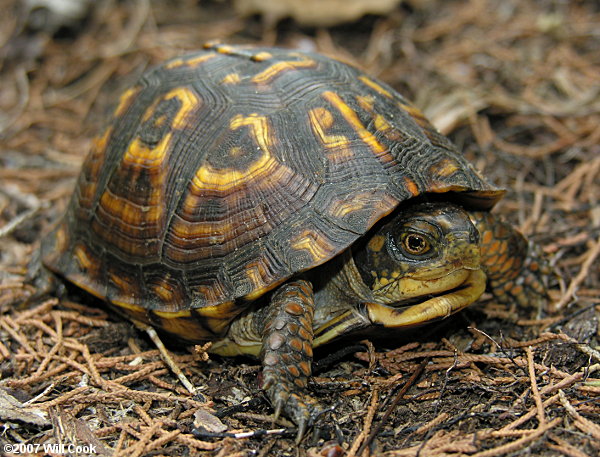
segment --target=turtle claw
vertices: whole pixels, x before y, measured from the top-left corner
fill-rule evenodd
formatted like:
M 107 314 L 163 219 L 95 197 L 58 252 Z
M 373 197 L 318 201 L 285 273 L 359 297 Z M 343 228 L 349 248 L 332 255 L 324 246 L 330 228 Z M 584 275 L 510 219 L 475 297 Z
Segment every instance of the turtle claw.
M 308 428 L 312 426 L 316 418 L 320 415 L 322 410 L 318 402 L 309 396 L 302 392 L 297 391 L 293 392 L 288 391 L 289 386 L 282 386 L 281 384 L 271 389 L 267 389 L 267 393 L 271 400 L 275 410 L 274 415 L 274 420 L 278 419 L 282 412 L 299 426 L 295 442 L 299 443 L 305 435 Z
M 298 427 L 296 442 L 299 443 L 306 433 L 307 429 L 314 424 L 316 418 L 321 414 L 322 410 L 318 402 L 301 390 L 290 385 L 285 377 L 281 377 L 276 384 L 272 384 L 269 386 L 263 386 L 274 408 L 273 420 L 275 421 L 283 414 L 294 422 Z
M 302 421 L 302 422 L 298 424 L 298 430 L 297 435 L 295 441 L 296 446 L 300 443 L 306 432 L 308 425 L 307 421 Z
M 281 415 L 281 413 L 283 409 L 283 402 L 279 400 L 275 406 L 275 410 L 273 416 L 273 420 L 274 422 L 278 420 Z
M 313 425 L 316 419 L 322 411 L 316 400 L 310 397 L 305 397 L 301 403 L 294 406 L 294 409 L 296 416 L 294 420 L 298 426 L 298 430 L 295 442 L 298 445 L 306 433 L 307 429 Z M 293 396 L 299 399 L 296 395 Z

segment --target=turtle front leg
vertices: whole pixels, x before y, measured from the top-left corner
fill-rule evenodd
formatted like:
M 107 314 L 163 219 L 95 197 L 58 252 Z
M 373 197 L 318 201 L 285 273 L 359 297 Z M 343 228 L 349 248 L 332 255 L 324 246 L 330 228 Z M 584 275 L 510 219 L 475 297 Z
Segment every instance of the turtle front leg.
M 547 286 L 547 279 L 551 274 L 551 270 L 539 247 L 526 240 L 523 235 L 507 223 L 487 212 L 473 212 L 470 217 L 480 233 L 481 265 L 488 278 L 488 288 L 499 302 L 507 304 L 517 303 L 518 305 L 540 307 L 548 301 Z
M 262 334 L 262 347 L 260 355 L 263 366 L 261 387 L 265 390 L 275 410 L 275 416 L 278 417 L 282 411 L 299 426 L 297 441 L 299 441 L 320 410 L 317 402 L 306 393 L 308 378 L 311 374 L 313 330 L 313 318 L 315 305 L 312 285 L 306 280 L 295 280 L 282 285 L 272 296 L 270 305 L 266 309 Z

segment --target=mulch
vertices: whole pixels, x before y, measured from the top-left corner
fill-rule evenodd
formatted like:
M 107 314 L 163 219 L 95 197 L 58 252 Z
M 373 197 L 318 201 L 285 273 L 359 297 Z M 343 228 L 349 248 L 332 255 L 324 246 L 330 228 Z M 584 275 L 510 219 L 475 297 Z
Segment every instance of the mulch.
M 293 18 L 241 17 L 229 1 L 98 0 L 71 18 L 28 7 L 28 2 L 5 0 L 0 18 L 0 422 L 0 443 L 26 455 L 170 456 L 174 455 L 241 456 L 483 456 L 520 455 L 590 457 L 600 454 L 600 78 L 600 9 L 595 1 L 406 0 L 384 16 L 369 15 L 355 22 L 326 27 L 299 25 Z M 26 280 L 30 261 L 44 235 L 66 206 L 81 163 L 118 93 L 152 65 L 210 40 L 234 43 L 277 45 L 314 50 L 345 60 L 386 81 L 408 97 L 497 185 L 509 190 L 495 210 L 541 246 L 557 273 L 546 309 L 537 310 L 499 307 L 487 294 L 477 304 L 441 324 L 390 340 L 365 340 L 356 346 L 332 345 L 318 352 L 310 392 L 328 409 L 317 427 L 296 447 L 294 425 L 283 418 L 273 422 L 271 408 L 258 389 L 259 362 L 249 359 L 222 359 L 206 354 L 206 348 L 166 342 L 170 356 L 197 389 L 191 394 L 164 361 L 150 338 L 88 297 L 73 291 L 64 298 L 35 298 L 36 287 Z M 72 445 L 61 450 L 48 444 Z

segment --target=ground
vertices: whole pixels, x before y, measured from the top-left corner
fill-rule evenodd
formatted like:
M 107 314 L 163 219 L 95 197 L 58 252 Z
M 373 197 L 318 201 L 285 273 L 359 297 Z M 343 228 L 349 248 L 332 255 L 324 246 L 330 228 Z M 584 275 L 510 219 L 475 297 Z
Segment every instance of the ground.
M 157 0 L 80 2 L 82 10 L 61 15 L 26 5 L 58 3 L 5 0 L 0 18 L 0 328 L 0 443 L 24 454 L 44 454 L 43 444 L 60 443 L 77 446 L 44 451 L 54 455 L 152 456 L 156 455 L 259 456 L 556 456 L 591 457 L 600 453 L 600 355 L 598 351 L 600 303 L 600 84 L 600 9 L 595 1 L 404 0 L 384 16 L 368 15 L 357 21 L 324 28 L 270 15 L 241 17 L 228 1 Z M 199 391 L 192 396 L 166 366 L 154 344 L 143 333 L 86 296 L 72 292 L 62 298 L 33 299 L 37 290 L 25 280 L 29 263 L 45 233 L 65 208 L 81 163 L 116 96 L 151 65 L 208 41 L 277 45 L 315 50 L 343 59 L 386 81 L 413 101 L 497 185 L 509 189 L 506 197 L 495 209 L 541 247 L 558 274 L 547 307 L 539 310 L 500 307 L 489 297 L 442 324 L 389 341 L 369 340 L 329 346 L 319 351 L 310 391 L 329 411 L 297 447 L 294 443 L 294 426 L 283 419 L 272 424 L 272 410 L 258 389 L 256 360 L 208 358 L 202 348 L 166 342 L 174 360 Z

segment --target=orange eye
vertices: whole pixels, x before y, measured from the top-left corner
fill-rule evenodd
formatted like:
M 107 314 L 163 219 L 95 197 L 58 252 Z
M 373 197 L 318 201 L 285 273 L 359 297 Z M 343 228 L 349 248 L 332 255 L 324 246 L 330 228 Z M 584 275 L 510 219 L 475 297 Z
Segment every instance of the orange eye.
M 427 253 L 430 249 L 430 245 L 426 238 L 418 234 L 414 233 L 410 233 L 405 236 L 403 240 L 403 246 L 406 252 L 412 255 L 421 255 Z

